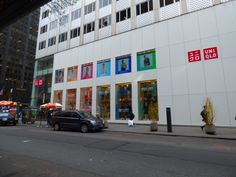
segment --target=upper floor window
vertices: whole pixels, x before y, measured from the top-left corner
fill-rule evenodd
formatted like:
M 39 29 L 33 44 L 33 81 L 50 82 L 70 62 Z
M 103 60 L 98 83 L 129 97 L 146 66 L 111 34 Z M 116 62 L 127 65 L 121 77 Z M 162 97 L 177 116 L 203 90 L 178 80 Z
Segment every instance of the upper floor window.
M 41 42 L 39 42 L 39 50 L 40 50 L 46 47 L 46 40 L 45 40 Z
M 172 4 L 176 2 L 179 2 L 179 0 L 160 0 L 160 7 L 166 6 Z
M 153 10 L 153 0 L 149 0 L 147 1 L 136 5 L 136 15 L 139 15 Z
M 67 32 L 59 34 L 59 43 L 67 40 Z
M 111 25 L 111 15 L 109 15 L 104 17 L 100 19 L 99 20 L 99 28 L 101 28 Z
M 68 15 L 65 15 L 61 17 L 60 20 L 60 26 L 65 25 L 67 22 L 68 24 Z
M 95 2 L 94 2 L 86 6 L 85 7 L 85 15 L 90 13 L 94 11 L 95 11 Z
M 45 25 L 41 27 L 40 30 L 40 34 L 47 32 L 47 25 Z
M 85 24 L 84 27 L 84 34 L 94 31 L 95 26 L 95 22 L 90 22 L 92 23 Z
M 71 39 L 76 37 L 80 36 L 80 27 L 74 29 L 72 29 L 70 33 L 70 37 Z
M 106 6 L 110 4 L 111 4 L 111 0 L 99 0 L 99 7 L 101 8 Z
M 76 9 L 78 10 L 72 11 L 71 16 L 71 21 L 72 21 L 81 17 L 81 9 Z
M 59 21 L 55 20 L 51 22 L 50 21 L 49 30 L 55 29 L 57 26 L 57 22 Z
M 131 17 L 130 13 L 131 14 L 130 8 L 126 8 L 128 9 L 125 9 L 116 13 L 116 22 L 119 22 L 130 18 Z
M 49 38 L 48 41 L 48 47 L 56 44 L 56 36 Z
M 49 10 L 47 10 L 43 12 L 42 15 L 42 19 L 43 19 L 49 16 Z

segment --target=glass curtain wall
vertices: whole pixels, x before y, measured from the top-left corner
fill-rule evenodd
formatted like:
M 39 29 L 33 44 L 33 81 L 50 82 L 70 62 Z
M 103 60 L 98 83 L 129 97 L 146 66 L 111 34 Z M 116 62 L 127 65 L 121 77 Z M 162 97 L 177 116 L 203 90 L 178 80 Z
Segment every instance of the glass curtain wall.
M 158 109 L 157 90 L 157 81 L 155 80 L 151 80 L 147 81 L 142 81 L 138 82 L 138 100 L 139 116 L 139 120 L 157 120 L 158 116 Z
M 116 120 L 124 120 L 128 119 L 128 114 L 131 108 L 132 104 L 132 90 L 131 83 L 125 83 L 123 84 L 117 84 L 116 87 Z
M 106 120 L 109 120 L 110 118 L 110 86 L 97 86 L 97 95 L 96 112 L 99 113 L 100 117 Z
M 92 87 L 87 87 L 85 88 L 81 88 L 80 91 L 80 110 L 83 111 L 87 111 L 91 113 L 92 111 Z

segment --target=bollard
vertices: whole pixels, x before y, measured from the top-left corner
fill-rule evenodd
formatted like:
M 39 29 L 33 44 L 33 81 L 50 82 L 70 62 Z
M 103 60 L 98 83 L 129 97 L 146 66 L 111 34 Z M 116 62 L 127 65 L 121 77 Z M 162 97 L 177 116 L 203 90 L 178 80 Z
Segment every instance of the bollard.
M 169 107 L 166 108 L 167 124 L 167 132 L 172 132 L 172 128 L 171 117 L 171 108 Z

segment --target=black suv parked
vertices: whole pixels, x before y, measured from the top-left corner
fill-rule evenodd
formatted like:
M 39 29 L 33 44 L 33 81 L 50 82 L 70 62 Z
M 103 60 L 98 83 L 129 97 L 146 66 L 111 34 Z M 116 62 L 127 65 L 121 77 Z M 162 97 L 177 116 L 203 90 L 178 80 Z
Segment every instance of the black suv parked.
M 54 130 L 58 131 L 64 128 L 69 129 L 78 129 L 82 132 L 85 133 L 89 131 L 90 130 L 98 130 L 103 128 L 103 124 L 102 120 L 98 119 L 90 113 L 81 111 L 61 111 L 54 113 L 52 116 L 52 121 L 51 119 L 52 126 L 54 129 Z

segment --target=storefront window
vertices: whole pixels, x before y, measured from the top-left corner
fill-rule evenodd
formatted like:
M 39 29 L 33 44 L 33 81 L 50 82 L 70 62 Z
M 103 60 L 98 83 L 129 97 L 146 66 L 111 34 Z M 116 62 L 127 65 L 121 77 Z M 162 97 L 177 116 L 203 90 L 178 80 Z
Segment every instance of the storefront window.
M 58 90 L 54 91 L 54 96 L 53 101 L 54 103 L 58 103 L 62 104 L 62 99 L 63 91 L 61 90 Z
M 85 111 L 87 111 L 91 113 L 92 111 L 92 87 L 88 87 L 86 88 L 81 88 L 80 93 L 80 110 Z
M 76 89 L 69 89 L 67 90 L 66 101 L 66 110 L 75 110 L 76 108 Z
M 132 108 L 132 90 L 131 85 L 130 83 L 127 83 L 123 84 L 117 84 L 116 87 L 116 120 L 124 120 L 128 119 L 128 114 L 129 112 Z
M 139 98 L 138 102 L 139 108 L 139 120 L 157 120 L 158 116 L 158 110 L 157 91 L 157 81 L 155 80 L 152 80 L 148 81 L 144 81 L 138 82 L 138 90 Z
M 97 107 L 96 112 L 99 113 L 100 117 L 106 120 L 110 119 L 110 86 L 98 86 L 97 89 Z

